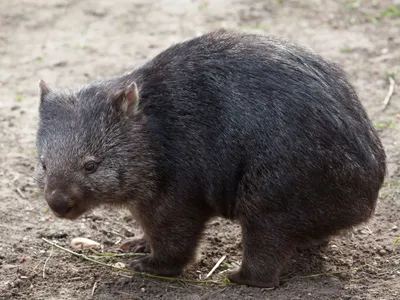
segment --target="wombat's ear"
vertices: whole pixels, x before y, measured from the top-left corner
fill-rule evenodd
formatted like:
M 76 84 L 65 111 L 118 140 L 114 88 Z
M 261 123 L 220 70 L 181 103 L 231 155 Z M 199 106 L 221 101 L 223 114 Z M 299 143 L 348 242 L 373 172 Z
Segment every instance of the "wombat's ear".
M 113 97 L 113 101 L 116 106 L 126 114 L 130 114 L 131 113 L 135 114 L 138 110 L 139 98 L 138 90 L 137 86 L 135 82 L 133 82 L 126 88 L 118 93 Z
M 47 84 L 42 80 L 39 81 L 40 97 L 41 101 L 43 101 L 44 96 L 45 96 L 51 91 Z

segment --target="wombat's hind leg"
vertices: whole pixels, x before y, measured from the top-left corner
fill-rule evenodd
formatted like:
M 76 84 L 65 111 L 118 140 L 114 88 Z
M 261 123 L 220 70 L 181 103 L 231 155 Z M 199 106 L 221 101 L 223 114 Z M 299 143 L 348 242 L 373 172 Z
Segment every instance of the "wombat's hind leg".
M 285 226 L 278 221 L 286 218 L 280 214 L 275 215 L 270 214 L 263 220 L 259 220 L 255 219 L 242 222 L 243 256 L 242 263 L 239 269 L 228 273 L 227 277 L 233 282 L 246 285 L 267 288 L 279 286 L 279 277 L 281 273 L 286 265 L 288 260 L 295 250 L 296 244 L 295 240 L 290 238 L 291 232 L 285 230 Z
M 119 251 L 127 253 L 150 253 L 151 251 L 150 246 L 146 238 L 142 237 L 143 238 L 138 238 L 125 240 L 121 243 L 119 247 Z

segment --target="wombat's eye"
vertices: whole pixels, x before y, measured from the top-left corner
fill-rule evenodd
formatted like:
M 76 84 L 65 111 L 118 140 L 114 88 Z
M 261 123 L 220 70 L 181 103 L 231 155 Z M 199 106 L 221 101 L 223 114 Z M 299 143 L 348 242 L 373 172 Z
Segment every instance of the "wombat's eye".
M 84 168 L 87 173 L 92 173 L 96 171 L 97 167 L 97 163 L 93 161 L 88 161 L 90 162 L 85 163 Z

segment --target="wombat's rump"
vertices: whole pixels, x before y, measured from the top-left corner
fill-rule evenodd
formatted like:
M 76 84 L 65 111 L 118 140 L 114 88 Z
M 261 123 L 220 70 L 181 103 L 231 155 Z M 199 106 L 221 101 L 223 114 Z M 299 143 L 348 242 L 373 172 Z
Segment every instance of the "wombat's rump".
M 172 46 L 142 66 L 128 74 L 83 86 L 79 91 L 55 91 L 41 81 L 40 125 L 37 136 L 38 160 L 38 183 L 44 190 L 49 205 L 57 216 L 72 219 L 101 204 L 124 204 L 139 222 L 145 233 L 144 238 L 126 243 L 122 247 L 135 251 L 149 251 L 149 255 L 133 262 L 132 269 L 166 276 L 179 274 L 192 259 L 205 224 L 211 217 L 220 216 L 238 221 L 242 227 L 243 241 L 243 260 L 240 269 L 230 273 L 229 278 L 234 282 L 263 287 L 278 286 L 280 271 L 296 246 L 323 239 L 369 219 L 373 212 L 386 171 L 384 150 L 371 122 L 342 70 L 306 49 L 283 40 L 251 34 L 242 34 L 220 30 Z

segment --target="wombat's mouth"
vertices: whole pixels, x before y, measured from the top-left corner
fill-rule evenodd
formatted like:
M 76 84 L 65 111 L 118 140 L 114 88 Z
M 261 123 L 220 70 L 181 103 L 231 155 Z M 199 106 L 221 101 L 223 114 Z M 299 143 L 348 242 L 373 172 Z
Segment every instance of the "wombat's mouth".
M 52 213 L 58 218 L 63 219 L 74 220 L 78 218 L 80 216 L 88 210 L 86 209 L 84 209 L 77 206 L 71 206 L 73 207 L 69 207 L 67 211 L 64 213 L 57 213 L 56 211 L 52 210 Z

